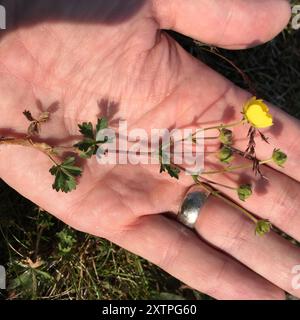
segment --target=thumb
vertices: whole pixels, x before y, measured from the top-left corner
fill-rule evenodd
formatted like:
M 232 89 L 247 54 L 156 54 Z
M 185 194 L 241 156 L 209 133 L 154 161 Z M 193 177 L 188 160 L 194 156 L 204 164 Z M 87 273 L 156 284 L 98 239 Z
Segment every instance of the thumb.
M 236 49 L 243 48 L 269 41 L 279 33 L 287 24 L 291 15 L 291 9 L 288 0 L 186 0 L 153 0 L 155 13 L 162 29 L 171 29 L 206 43 L 212 44 L 221 47 Z

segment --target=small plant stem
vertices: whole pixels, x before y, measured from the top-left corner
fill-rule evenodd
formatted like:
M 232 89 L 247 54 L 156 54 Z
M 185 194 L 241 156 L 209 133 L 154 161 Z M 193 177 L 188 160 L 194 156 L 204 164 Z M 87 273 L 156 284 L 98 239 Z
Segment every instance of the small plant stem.
M 204 137 L 205 140 L 212 140 L 219 139 L 219 137 Z
M 181 171 L 189 173 L 193 178 L 193 179 L 195 182 L 199 181 L 201 183 L 198 179 L 201 179 L 205 181 L 205 183 L 212 184 L 212 185 L 216 185 L 232 190 L 236 191 L 237 189 L 237 187 L 234 187 L 219 183 L 208 179 L 200 175 L 196 177 L 195 176 L 194 174 L 187 169 L 179 165 L 172 163 L 171 162 L 172 166 L 173 166 L 181 170 Z
M 0 145 L 14 145 L 26 147 L 30 147 L 42 152 L 46 155 L 47 155 L 50 160 L 56 165 L 58 164 L 53 157 L 55 154 L 53 147 L 43 142 L 44 143 L 33 142 L 30 138 L 26 138 L 22 139 L 21 138 L 17 139 L 11 138 L 0 138 Z
M 189 140 L 187 139 L 192 139 L 192 140 L 195 144 L 196 142 L 194 138 L 198 132 L 205 130 L 206 129 L 200 129 L 198 130 L 193 134 L 186 138 L 183 138 L 177 141 L 172 141 L 167 143 L 163 145 L 162 146 L 162 150 L 168 147 L 170 147 L 174 146 L 175 143 L 183 142 Z M 204 140 L 215 140 L 219 138 L 218 136 L 213 136 L 215 137 L 203 137 Z
M 202 177 L 201 174 L 198 178 L 203 180 L 207 183 L 214 185 L 220 186 L 230 190 L 236 191 L 239 188 L 235 187 L 229 186 L 221 183 L 215 182 L 211 180 L 207 179 L 204 177 Z
M 38 257 L 38 253 L 40 244 L 40 240 L 41 240 L 44 229 L 44 227 L 42 226 L 40 227 L 38 227 L 38 229 L 35 248 L 34 252 L 33 261 L 34 262 L 36 262 Z
M 233 67 L 242 77 L 245 83 L 248 87 L 250 92 L 255 96 L 257 95 L 256 92 L 254 85 L 248 75 L 237 66 L 236 64 L 226 57 L 219 53 L 215 50 L 204 48 L 200 46 L 198 47 L 202 50 L 210 53 L 213 54 L 222 59 Z
M 226 125 L 218 125 L 205 128 L 203 128 L 198 130 L 193 134 L 192 134 L 191 138 L 194 139 L 199 132 L 204 131 L 215 130 L 225 128 L 232 128 L 240 125 L 246 122 L 246 121 L 247 120 L 243 119 Z M 208 137 L 208 139 L 217 139 L 220 137 Z M 204 139 L 206 139 L 205 136 Z
M 252 161 L 258 160 L 256 158 L 256 157 L 250 155 L 245 152 L 238 149 L 232 146 L 226 146 L 231 149 L 231 151 L 235 153 L 236 154 L 240 155 L 240 156 Z
M 258 219 L 257 219 L 248 211 L 233 201 L 229 199 L 223 195 L 218 191 L 214 189 L 206 184 L 199 181 L 198 180 L 198 184 L 199 184 L 214 196 L 220 199 L 234 208 L 237 209 L 245 215 L 252 221 L 256 224 L 258 223 Z
M 206 171 L 202 172 L 203 175 L 214 174 L 230 172 L 241 169 L 248 169 L 253 167 L 253 164 L 248 164 L 250 165 L 244 165 L 229 167 L 219 170 Z M 259 162 L 259 166 L 260 165 L 266 164 L 272 161 L 272 157 L 271 159 L 264 160 Z
M 214 129 L 230 128 L 235 127 L 241 124 L 245 123 L 245 119 L 243 119 L 236 122 L 225 125 L 218 125 L 210 127 L 205 128 L 198 130 L 198 132 L 201 131 L 216 130 Z

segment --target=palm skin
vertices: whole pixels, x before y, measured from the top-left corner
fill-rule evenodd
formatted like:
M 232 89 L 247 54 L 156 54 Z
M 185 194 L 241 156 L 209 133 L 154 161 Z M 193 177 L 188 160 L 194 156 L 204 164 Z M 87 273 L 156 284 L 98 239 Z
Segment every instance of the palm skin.
M 164 23 L 165 8 L 156 1 L 147 1 L 121 21 L 115 21 L 103 1 L 95 1 L 87 17 L 98 16 L 105 12 L 99 22 L 94 19 L 87 23 L 83 14 L 82 21 L 69 19 L 53 21 L 39 21 L 5 34 L 0 43 L 0 90 L 3 110 L 0 124 L 2 136 L 12 134 L 8 128 L 13 128 L 15 134 L 24 132 L 28 124 L 22 113 L 24 109 L 30 109 L 35 116 L 41 110 L 37 100 L 41 100 L 44 110 L 56 100 L 60 105 L 51 116 L 51 121 L 43 127 L 41 138 L 55 144 L 70 145 L 78 134 L 77 124 L 86 121 L 95 122 L 99 115 L 107 115 L 113 124 L 117 118 L 127 119 L 129 128 L 145 128 L 198 127 L 202 124 L 226 121 L 226 108 L 234 106 L 234 111 L 230 121 L 240 117 L 240 107 L 249 95 L 191 57 L 161 30 L 162 26 L 168 27 L 168 22 Z M 69 194 L 58 193 L 52 190 L 53 177 L 48 173 L 52 162 L 39 151 L 5 145 L 1 150 L 0 172 L 3 179 L 26 197 L 76 229 L 106 238 L 150 260 L 193 287 L 219 298 L 283 298 L 283 292 L 278 286 L 297 295 L 287 284 L 287 280 L 266 276 L 264 268 L 252 272 L 242 265 L 248 263 L 233 254 L 242 264 L 206 244 L 192 232 L 160 214 L 166 212 L 175 213 L 190 182 L 184 178 L 178 182 L 164 175 L 159 175 L 157 166 L 133 166 L 129 165 L 101 166 L 93 159 L 84 163 L 84 172 L 76 191 Z M 224 46 L 235 47 L 247 46 L 259 37 L 263 41 L 276 34 L 286 21 L 289 13 L 282 1 L 284 12 L 280 24 L 260 33 L 254 29 L 253 34 L 247 33 L 247 40 L 241 35 L 230 41 L 230 31 L 224 44 L 221 35 L 211 35 L 211 41 Z M 265 242 L 266 250 L 277 246 L 280 254 L 288 248 L 291 253 L 288 261 L 295 261 L 300 252 L 272 236 Z M 216 217 L 205 213 L 197 231 L 203 238 L 215 245 L 206 231 L 215 228 L 221 223 L 210 224 Z M 238 215 L 232 221 L 232 226 L 241 225 L 245 228 L 254 228 Z M 283 120 L 291 126 L 291 135 L 297 132 L 298 124 L 282 113 Z M 114 103 L 118 111 L 111 118 L 109 108 Z M 65 7 L 71 18 L 73 7 L 66 2 Z M 219 211 L 222 205 L 215 202 L 211 212 Z M 291 168 L 299 155 L 294 153 L 291 157 Z M 216 285 L 219 280 L 223 284 L 220 288 Z M 181 20 L 178 29 L 185 25 Z M 261 155 L 270 150 L 262 149 Z M 256 264 L 263 263 L 258 257 Z M 276 137 L 280 144 L 283 140 Z M 241 283 L 237 289 L 237 282 Z

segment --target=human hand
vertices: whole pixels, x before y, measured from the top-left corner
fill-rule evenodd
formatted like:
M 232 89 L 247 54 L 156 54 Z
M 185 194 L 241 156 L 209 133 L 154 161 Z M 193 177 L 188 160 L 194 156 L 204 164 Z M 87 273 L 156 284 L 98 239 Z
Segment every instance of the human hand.
M 241 107 L 249 95 L 189 55 L 160 29 L 173 29 L 207 43 L 229 48 L 242 48 L 272 39 L 289 20 L 289 5 L 285 0 L 227 1 L 220 2 L 193 0 L 152 1 L 130 0 L 125 7 L 122 1 L 70 1 L 50 1 L 34 0 L 29 8 L 24 7 L 22 0 L 9 0 L 8 5 L 18 4 L 22 14 L 17 15 L 18 29 L 12 24 L 0 40 L 0 90 L 2 113 L 0 121 L 1 135 L 23 133 L 27 123 L 22 113 L 26 108 L 38 114 L 41 101 L 44 107 L 59 101 L 59 107 L 44 128 L 40 137 L 56 144 L 64 144 L 78 134 L 77 124 L 83 121 L 94 121 L 100 112 L 97 101 L 102 99 L 102 111 L 113 102 L 118 107 L 116 117 L 126 119 L 130 128 L 159 128 L 200 126 L 201 124 L 224 121 L 227 106 L 235 106 L 233 118 L 239 119 Z M 213 198 L 209 199 L 196 226 L 197 234 L 161 214 L 167 212 L 176 213 L 188 186 L 185 179 L 176 181 L 158 173 L 158 168 L 151 166 L 99 166 L 95 159 L 87 162 L 77 190 L 69 194 L 58 193 L 51 189 L 53 177 L 49 174 L 50 160 L 38 151 L 15 146 L 1 146 L 0 169 L 2 179 L 25 196 L 66 223 L 79 230 L 103 237 L 155 263 L 171 274 L 194 288 L 220 299 L 282 299 L 285 290 L 299 297 L 300 293 L 292 288 L 292 268 L 300 262 L 300 250 L 273 232 L 262 239 L 253 234 L 253 225 L 233 209 Z M 267 133 L 272 143 L 284 149 L 290 157 L 282 174 L 267 166 L 264 171 L 273 183 L 268 187 L 268 198 L 259 191 L 245 204 L 246 208 L 272 223 L 299 241 L 300 217 L 297 211 L 300 173 L 297 169 L 300 150 L 296 140 L 300 131 L 298 122 L 274 107 L 275 124 Z M 258 157 L 269 156 L 273 146 L 257 145 Z M 222 177 L 220 181 L 225 182 L 228 177 Z M 240 147 L 245 148 L 241 140 Z

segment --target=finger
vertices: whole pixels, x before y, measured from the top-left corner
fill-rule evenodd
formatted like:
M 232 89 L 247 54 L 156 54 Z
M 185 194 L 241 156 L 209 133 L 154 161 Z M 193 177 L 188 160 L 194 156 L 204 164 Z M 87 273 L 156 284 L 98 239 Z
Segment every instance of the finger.
M 58 218 L 80 230 L 105 237 L 148 259 L 157 264 L 176 277 L 199 290 L 220 299 L 283 299 L 284 295 L 282 291 L 235 261 L 200 241 L 194 234 L 175 222 L 160 216 L 148 216 L 141 219 L 139 224 L 132 225 L 120 234 L 113 229 L 119 229 L 118 225 L 124 225 L 123 220 L 129 221 L 127 211 L 125 207 L 120 217 L 116 198 L 109 202 L 110 197 L 106 189 L 101 192 L 90 192 L 90 187 L 81 194 L 76 191 L 68 195 L 54 193 L 49 190 L 51 182 L 47 173 L 49 165 L 48 161 L 34 151 L 29 150 L 27 154 L 22 153 L 22 165 L 14 156 L 10 157 L 12 167 L 22 166 L 23 170 L 15 170 L 14 177 L 10 176 L 6 170 L 1 170 L 3 178 L 8 181 L 18 190 L 22 190 L 23 194 L 50 212 L 54 212 Z M 14 155 L 18 147 L 6 148 L 5 155 Z M 84 198 L 85 208 L 79 205 L 84 194 L 89 194 L 89 198 Z M 26 170 L 34 165 L 35 170 Z M 115 215 L 115 219 L 110 215 L 111 210 Z M 96 209 L 100 203 L 102 209 Z
M 5 169 L 4 160 L 0 162 L 1 166 L 2 177 L 18 190 L 22 190 L 23 194 L 48 211 L 54 213 L 60 219 L 82 231 L 97 235 L 104 236 L 110 240 L 154 262 L 176 277 L 199 290 L 220 299 L 283 299 L 283 292 L 243 266 L 200 241 L 194 234 L 175 222 L 159 216 L 148 216 L 142 219 L 139 224 L 133 225 L 120 234 L 119 224 L 124 227 L 124 221 L 133 221 L 125 207 L 120 217 L 117 198 L 110 202 L 109 189 L 98 192 L 90 192 L 90 187 L 83 191 L 84 186 L 80 186 L 78 190 L 67 195 L 50 191 L 52 179 L 47 172 L 49 167 L 48 161 L 35 150 L 28 150 L 27 153 L 22 152 L 22 164 L 15 155 L 18 147 L 8 147 L 0 156 L 9 156 L 11 166 L 15 168 L 22 166 L 23 170 L 14 170 L 14 177 Z M 85 207 L 80 206 L 82 195 L 90 194 L 88 198 L 84 198 Z M 33 166 L 35 170 L 27 170 Z M 98 209 L 99 204 L 103 205 Z
M 271 39 L 281 31 L 287 24 L 290 18 L 291 11 L 289 2 L 285 0 L 254 0 L 250 1 L 238 0 L 237 1 L 231 0 L 214 1 L 208 0 L 153 0 L 156 13 L 162 29 L 171 29 L 200 40 L 204 42 L 227 48 L 243 48 L 252 45 L 265 42 Z
M 300 257 L 300 249 L 273 232 L 261 237 L 256 236 L 254 232 L 254 225 L 249 219 L 245 219 L 237 209 L 234 209 L 220 200 L 215 198 L 210 198 L 202 209 L 201 213 L 196 225 L 197 232 L 207 241 L 211 244 L 218 247 L 238 260 L 263 277 L 284 290 L 296 296 L 300 297 L 300 293 L 298 289 L 293 288 L 293 276 L 292 271 L 295 265 L 299 265 Z
M 259 176 L 254 175 L 252 168 L 237 170 L 231 173 L 211 175 L 204 175 L 212 180 L 228 186 L 236 187 L 242 184 L 251 183 L 253 191 L 252 196 L 245 201 L 238 200 L 237 192 L 218 185 L 218 189 L 238 203 L 261 218 L 270 220 L 272 224 L 299 241 L 300 239 L 300 216 L 299 212 L 300 200 L 299 198 L 300 186 L 299 182 L 267 166 L 262 166 L 261 171 L 267 179 L 263 179 Z M 242 158 L 237 158 L 233 165 L 249 165 L 248 161 Z
M 124 231 L 110 240 L 135 253 L 144 257 L 162 268 L 172 275 L 194 288 L 219 299 L 284 299 L 283 292 L 245 267 L 229 257 L 210 247 L 203 242 L 192 232 L 175 221 L 170 220 L 163 216 L 156 215 L 154 216 L 146 216 L 140 219 L 138 223 L 129 227 Z

